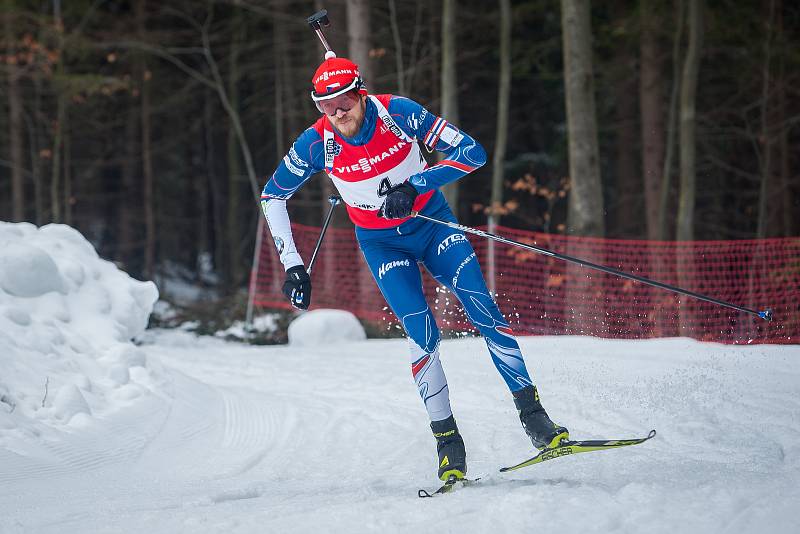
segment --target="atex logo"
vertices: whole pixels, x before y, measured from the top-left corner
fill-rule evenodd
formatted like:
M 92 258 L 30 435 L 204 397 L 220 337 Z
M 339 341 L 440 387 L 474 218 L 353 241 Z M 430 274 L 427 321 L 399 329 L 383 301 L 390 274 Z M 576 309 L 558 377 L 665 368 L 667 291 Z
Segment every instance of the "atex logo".
M 437 251 L 437 255 L 440 255 L 451 247 L 459 243 L 468 242 L 464 234 L 451 234 L 444 239 L 438 246 Z
M 384 263 L 381 265 L 378 271 L 378 278 L 382 279 L 385 274 L 392 269 L 399 266 L 410 266 L 410 260 L 406 259 L 402 260 L 397 260 Z

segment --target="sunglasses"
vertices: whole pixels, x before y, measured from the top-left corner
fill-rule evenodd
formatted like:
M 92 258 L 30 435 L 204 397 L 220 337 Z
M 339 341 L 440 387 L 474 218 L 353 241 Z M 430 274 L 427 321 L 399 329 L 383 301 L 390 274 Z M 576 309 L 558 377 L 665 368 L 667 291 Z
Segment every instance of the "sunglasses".
M 320 112 L 330 116 L 334 116 L 340 108 L 344 112 L 350 111 L 356 104 L 359 100 L 359 94 L 357 90 L 352 90 L 328 99 L 322 100 L 318 100 L 315 102 L 317 108 Z

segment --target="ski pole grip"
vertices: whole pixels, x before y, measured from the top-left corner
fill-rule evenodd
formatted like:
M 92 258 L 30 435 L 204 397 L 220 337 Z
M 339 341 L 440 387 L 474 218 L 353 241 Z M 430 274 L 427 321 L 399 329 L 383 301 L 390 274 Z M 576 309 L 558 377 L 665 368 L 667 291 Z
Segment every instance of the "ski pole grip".
M 322 9 L 306 19 L 310 27 L 314 30 L 321 30 L 322 27 L 326 27 L 330 25 L 330 22 L 327 13 L 327 9 Z

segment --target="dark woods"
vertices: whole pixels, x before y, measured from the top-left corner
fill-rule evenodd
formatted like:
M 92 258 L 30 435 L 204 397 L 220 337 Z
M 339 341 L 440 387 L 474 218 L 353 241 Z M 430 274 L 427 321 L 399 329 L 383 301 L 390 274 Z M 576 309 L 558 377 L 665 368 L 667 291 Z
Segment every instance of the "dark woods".
M 330 0 L 326 1 L 238 0 L 2 0 L 2 39 L 0 69 L 0 220 L 73 224 L 105 255 L 135 276 L 148 278 L 169 272 L 201 273 L 228 292 L 247 283 L 259 213 L 255 197 L 297 134 L 319 116 L 308 96 L 311 74 L 322 59 L 321 48 L 304 18 L 324 6 L 334 24 L 325 33 L 336 51 L 360 63 L 370 91 L 402 93 L 419 101 L 476 136 L 494 161 L 447 192 L 467 225 L 484 225 L 491 214 L 503 225 L 540 231 L 644 239 L 733 239 L 797 235 L 800 230 L 800 4 L 783 0 L 701 0 L 593 2 L 547 0 L 490 2 L 473 0 Z M 320 225 L 332 186 L 318 175 L 289 204 L 295 222 Z

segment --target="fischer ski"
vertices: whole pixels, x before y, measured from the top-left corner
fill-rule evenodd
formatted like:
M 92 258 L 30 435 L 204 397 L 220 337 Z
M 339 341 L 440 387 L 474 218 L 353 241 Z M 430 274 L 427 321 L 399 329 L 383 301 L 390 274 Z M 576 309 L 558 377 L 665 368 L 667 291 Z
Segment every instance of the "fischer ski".
M 418 490 L 418 496 L 421 498 L 430 498 L 451 492 L 458 486 L 466 487 L 475 483 L 481 478 L 472 479 L 462 478 L 458 478 L 454 475 L 450 475 L 445 483 L 439 488 L 432 493 L 430 493 L 424 489 Z
M 647 436 L 642 438 L 621 440 L 593 440 L 563 441 L 558 446 L 544 449 L 536 455 L 522 462 L 512 466 L 500 468 L 500 472 L 506 472 L 515 470 L 564 456 L 588 452 L 600 451 L 641 444 L 652 438 L 656 435 L 656 430 L 651 430 Z

